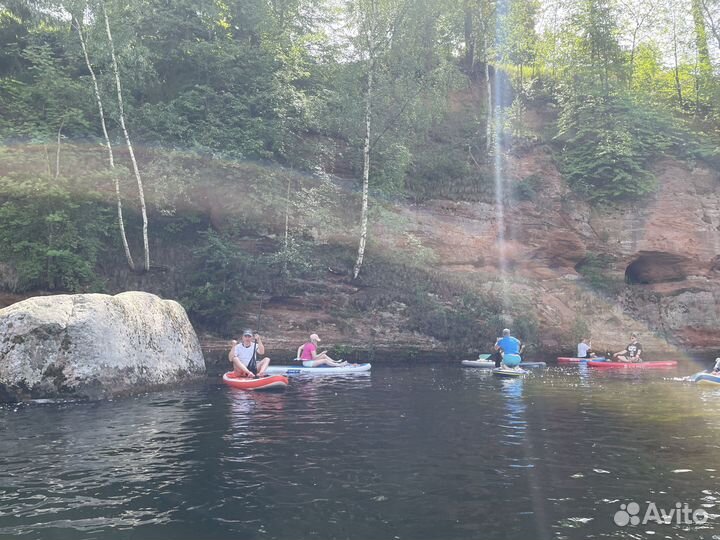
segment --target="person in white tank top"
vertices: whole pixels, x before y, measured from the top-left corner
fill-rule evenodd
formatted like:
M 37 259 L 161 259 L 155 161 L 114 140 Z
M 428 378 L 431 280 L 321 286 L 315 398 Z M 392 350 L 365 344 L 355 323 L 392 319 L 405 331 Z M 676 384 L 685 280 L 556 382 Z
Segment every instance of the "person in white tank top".
M 256 334 L 250 329 L 246 329 L 243 332 L 242 340 L 239 344 L 236 340 L 232 340 L 232 346 L 228 356 L 229 361 L 233 364 L 234 370 L 238 376 L 255 378 L 263 376 L 270 363 L 270 357 L 265 357 L 259 360 L 260 357 L 265 354 L 265 348 L 260 335 Z M 253 359 L 255 359 L 255 365 L 253 365 Z

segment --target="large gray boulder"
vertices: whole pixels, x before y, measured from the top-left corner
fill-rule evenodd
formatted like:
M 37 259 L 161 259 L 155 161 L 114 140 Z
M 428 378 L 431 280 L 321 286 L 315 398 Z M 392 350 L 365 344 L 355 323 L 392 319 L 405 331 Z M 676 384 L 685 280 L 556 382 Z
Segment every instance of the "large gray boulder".
M 197 336 L 181 304 L 142 292 L 126 292 L 114 296 L 98 294 L 61 295 L 30 298 L 0 310 L 0 401 L 13 401 L 31 398 L 66 398 L 97 399 L 146 391 L 205 376 L 205 365 Z

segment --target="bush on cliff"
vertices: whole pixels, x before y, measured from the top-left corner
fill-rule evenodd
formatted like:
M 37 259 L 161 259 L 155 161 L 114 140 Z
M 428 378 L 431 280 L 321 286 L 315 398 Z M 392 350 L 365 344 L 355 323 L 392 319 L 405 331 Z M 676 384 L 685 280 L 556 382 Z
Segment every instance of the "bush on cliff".
M 83 292 L 102 290 L 101 278 L 96 272 L 96 264 L 111 243 L 111 230 L 114 224 L 111 209 L 103 205 L 97 193 L 87 190 L 71 179 L 60 177 L 15 174 L 0 178 L 0 251 L 3 255 L 2 262 L 9 263 L 15 270 L 15 282 L 9 284 L 14 293 L 41 289 L 51 291 Z

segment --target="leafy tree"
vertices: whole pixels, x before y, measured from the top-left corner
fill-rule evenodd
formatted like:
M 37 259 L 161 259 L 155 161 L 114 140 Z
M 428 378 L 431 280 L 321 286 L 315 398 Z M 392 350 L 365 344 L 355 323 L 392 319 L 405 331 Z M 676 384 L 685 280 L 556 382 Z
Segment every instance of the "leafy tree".
M 574 35 L 571 52 L 571 62 L 566 65 L 565 70 L 566 77 L 572 79 L 576 85 L 591 91 L 599 88 L 606 96 L 610 94 L 614 83 L 621 82 L 625 77 L 625 57 L 618 42 L 619 32 L 616 9 L 611 0 L 580 0 L 572 7 L 571 25 Z
M 540 0 L 515 0 L 509 3 L 507 13 L 500 22 L 502 34 L 499 38 L 500 58 L 505 62 L 519 67 L 519 86 L 522 87 L 524 83 L 524 67 L 533 64 L 536 57 L 537 45 L 536 23 L 540 4 Z
M 50 43 L 29 43 L 19 55 L 20 61 L 28 66 L 26 75 L 20 79 L 9 77 L 0 79 L 0 136 L 28 139 L 40 142 L 47 142 L 54 139 L 60 129 L 64 135 L 77 136 L 86 133 L 89 124 L 87 118 L 87 105 L 90 95 L 84 84 L 76 76 L 75 71 L 62 64 L 64 58 L 58 59 Z
M 406 0 L 364 0 L 347 3 L 348 31 L 352 37 L 349 44 L 356 53 L 356 73 L 362 74 L 362 137 L 357 134 L 352 138 L 362 144 L 362 202 L 358 253 L 352 274 L 357 278 L 363 263 L 368 229 L 368 197 L 371 175 L 382 183 L 378 187 L 399 186 L 403 181 L 393 182 L 392 178 L 403 178 L 410 161 L 407 137 L 402 136 L 403 129 L 419 128 L 422 132 L 428 129 L 432 115 L 435 92 L 441 92 L 452 84 L 452 70 L 448 68 L 446 55 L 450 47 L 438 30 L 442 20 L 437 3 L 429 0 L 415 4 Z M 382 168 L 373 165 L 373 161 L 385 154 Z M 417 124 L 423 120 L 427 122 L 424 126 Z M 432 111 L 426 116 L 422 111 Z
M 635 102 L 623 95 L 594 95 L 582 94 L 568 90 L 561 102 L 562 109 L 558 123 L 558 140 L 562 142 L 561 168 L 570 185 L 593 201 L 619 201 L 641 197 L 654 190 L 655 179 L 648 169 L 648 161 L 653 156 L 662 153 L 675 143 L 676 131 L 668 115 L 641 107 Z
M 229 242 L 227 238 L 209 229 L 201 238 L 199 243 L 193 250 L 195 264 L 189 277 L 186 290 L 181 293 L 181 302 L 188 311 L 192 319 L 200 325 L 216 327 L 225 330 L 229 329 L 232 320 L 242 302 L 248 299 L 248 294 L 243 285 L 242 257 L 236 247 Z
M 0 177 L 0 249 L 4 255 L 4 262 L 11 264 L 18 274 L 18 281 L 15 287 L 16 292 L 41 289 L 56 291 L 82 292 L 88 290 L 96 290 L 101 287 L 101 281 L 96 272 L 96 264 L 107 248 L 111 222 L 110 211 L 100 203 L 97 194 L 85 192 L 78 196 L 76 183 L 63 177 L 36 177 L 21 175 Z

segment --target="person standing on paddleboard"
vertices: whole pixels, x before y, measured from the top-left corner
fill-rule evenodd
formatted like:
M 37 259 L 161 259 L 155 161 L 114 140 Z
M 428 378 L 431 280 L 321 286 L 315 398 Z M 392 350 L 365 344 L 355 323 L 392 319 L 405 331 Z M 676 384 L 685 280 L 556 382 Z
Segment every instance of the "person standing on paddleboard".
M 625 349 L 614 354 L 613 357 L 615 361 L 631 363 L 636 362 L 642 362 L 641 356 L 642 352 L 642 347 L 638 340 L 636 333 L 632 333 L 630 342 Z
M 524 347 L 519 340 L 511 335 L 510 330 L 506 328 L 502 332 L 502 337 L 497 339 L 494 348 L 497 354 L 499 354 L 502 364 L 509 368 L 515 368 L 520 364 L 521 360 L 520 355 Z M 496 355 L 495 361 L 496 363 L 496 367 L 501 367 Z
M 256 334 L 250 329 L 244 329 L 241 344 L 233 340 L 229 358 L 233 365 L 235 373 L 240 376 L 251 377 L 260 377 L 264 375 L 266 370 L 270 363 L 270 358 L 266 357 L 257 363 L 258 355 L 265 355 L 265 348 L 260 335 Z

